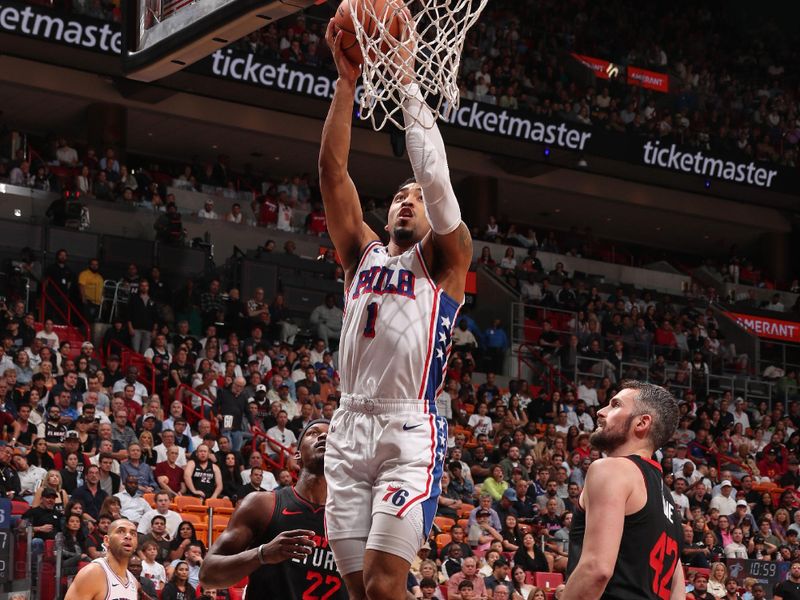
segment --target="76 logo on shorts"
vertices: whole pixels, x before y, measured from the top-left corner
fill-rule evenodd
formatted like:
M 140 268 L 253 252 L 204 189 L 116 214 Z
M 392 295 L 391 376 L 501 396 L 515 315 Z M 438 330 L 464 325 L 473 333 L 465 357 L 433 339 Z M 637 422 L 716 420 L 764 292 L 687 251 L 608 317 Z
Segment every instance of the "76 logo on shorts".
M 408 497 L 409 492 L 401 487 L 389 484 L 387 487 L 387 491 L 381 500 L 384 502 L 390 501 L 394 506 L 400 507 L 404 505 Z

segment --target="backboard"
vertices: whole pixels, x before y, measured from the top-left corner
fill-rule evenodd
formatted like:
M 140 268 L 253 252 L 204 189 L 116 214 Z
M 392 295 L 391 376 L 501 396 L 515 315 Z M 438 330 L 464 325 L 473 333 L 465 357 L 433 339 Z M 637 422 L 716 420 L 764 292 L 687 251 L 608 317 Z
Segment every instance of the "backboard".
M 325 0 L 128 0 L 123 3 L 123 70 L 127 77 L 147 82 L 156 80 L 178 71 L 236 40 L 270 23 Z

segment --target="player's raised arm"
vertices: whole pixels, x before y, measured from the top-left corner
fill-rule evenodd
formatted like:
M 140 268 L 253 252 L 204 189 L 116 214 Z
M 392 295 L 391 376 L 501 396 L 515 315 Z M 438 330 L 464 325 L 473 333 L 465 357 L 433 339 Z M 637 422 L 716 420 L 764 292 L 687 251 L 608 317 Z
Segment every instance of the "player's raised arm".
M 586 513 L 586 527 L 580 559 L 568 582 L 565 590 L 559 596 L 559 600 L 597 600 L 602 596 L 607 584 L 613 575 L 623 533 L 627 500 L 632 488 L 627 471 L 620 472 L 626 459 L 606 458 L 593 462 L 587 473 L 585 488 L 582 496 Z
M 333 99 L 323 129 L 319 161 L 319 175 L 321 191 L 327 219 L 328 230 L 349 281 L 358 262 L 361 250 L 369 241 L 379 238 L 364 222 L 358 193 L 348 171 L 348 160 L 351 142 L 352 115 L 354 106 L 356 84 L 360 70 L 347 59 L 341 49 L 341 34 L 334 36 L 334 22 L 330 20 L 326 34 L 326 40 L 332 51 L 339 75 Z
M 311 538 L 315 535 L 313 531 L 297 530 L 282 532 L 269 542 L 252 548 L 253 541 L 261 537 L 268 526 L 275 506 L 275 495 L 271 492 L 248 494 L 232 515 L 227 526 L 211 547 L 201 566 L 200 581 L 205 587 L 222 588 L 229 587 L 265 564 L 273 564 L 294 558 L 302 559 L 309 554 L 313 545 Z
M 469 230 L 462 220 L 459 205 L 452 186 L 444 143 L 436 122 L 436 117 L 425 102 L 411 76 L 406 76 L 406 89 L 409 95 L 402 105 L 406 132 L 406 147 L 416 181 L 421 187 L 426 216 L 432 229 L 431 237 L 423 240 L 423 246 L 427 246 L 429 239 L 432 244 L 432 261 L 437 283 L 456 300 L 463 300 L 466 274 L 472 259 L 472 242 Z M 407 66 L 402 68 L 406 71 L 410 70 Z

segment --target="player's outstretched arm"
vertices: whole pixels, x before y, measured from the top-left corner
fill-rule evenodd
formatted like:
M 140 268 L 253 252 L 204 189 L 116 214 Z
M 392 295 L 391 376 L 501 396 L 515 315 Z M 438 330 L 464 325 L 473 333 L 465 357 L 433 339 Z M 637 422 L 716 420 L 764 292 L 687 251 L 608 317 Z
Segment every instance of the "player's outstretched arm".
M 431 237 L 423 240 L 423 247 L 426 251 L 426 259 L 433 258 L 432 263 L 437 283 L 456 300 L 463 300 L 466 274 L 472 259 L 472 242 L 469 230 L 462 220 L 460 208 L 451 183 L 445 147 L 433 113 L 422 97 L 416 83 L 407 83 L 406 88 L 409 96 L 403 103 L 403 114 L 406 127 L 406 146 L 416 182 L 421 186 L 426 215 L 432 229 Z M 432 246 L 432 257 L 428 253 L 428 243 Z
M 275 506 L 275 495 L 271 492 L 249 494 L 241 503 L 233 514 L 226 528 L 211 547 L 201 566 L 200 577 L 201 584 L 206 587 L 217 588 L 227 588 L 249 575 L 263 564 L 274 564 L 293 558 L 303 558 L 312 551 L 314 532 L 309 530 L 294 530 L 282 532 L 268 543 L 252 548 L 253 541 L 261 537 L 270 523 Z
M 79 571 L 66 593 L 65 600 L 103 600 L 106 596 L 106 578 L 100 565 L 94 564 L 89 564 Z
M 361 251 L 368 242 L 379 238 L 364 222 L 358 193 L 348 171 L 348 160 L 351 142 L 352 115 L 354 105 L 356 84 L 360 68 L 350 63 L 341 49 L 341 32 L 335 37 L 333 20 L 330 20 L 326 34 L 326 40 L 332 51 L 339 75 L 333 99 L 323 129 L 319 160 L 319 175 L 321 192 L 325 210 L 328 230 L 349 282 L 357 265 Z
M 596 600 L 601 597 L 609 580 L 613 574 L 622 538 L 627 500 L 632 490 L 626 471 L 621 472 L 619 461 L 627 459 L 606 458 L 593 462 L 588 471 L 582 498 L 586 512 L 586 529 L 583 542 L 581 557 L 564 590 L 559 596 L 559 600 Z

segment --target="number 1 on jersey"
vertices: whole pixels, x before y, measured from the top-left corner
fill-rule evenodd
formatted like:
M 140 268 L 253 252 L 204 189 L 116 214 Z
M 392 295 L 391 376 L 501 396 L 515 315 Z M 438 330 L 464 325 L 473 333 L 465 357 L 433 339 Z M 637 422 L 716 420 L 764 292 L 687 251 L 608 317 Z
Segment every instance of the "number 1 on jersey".
M 379 307 L 377 302 L 372 302 L 367 305 L 367 318 L 363 333 L 364 337 L 373 338 L 375 337 L 375 325 Z

